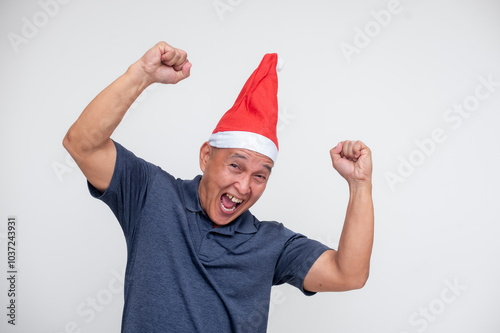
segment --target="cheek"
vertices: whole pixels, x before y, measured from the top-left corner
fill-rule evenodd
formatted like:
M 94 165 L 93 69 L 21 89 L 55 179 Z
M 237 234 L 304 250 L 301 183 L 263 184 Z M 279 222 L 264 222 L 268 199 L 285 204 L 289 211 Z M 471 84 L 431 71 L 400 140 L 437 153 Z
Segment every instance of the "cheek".
M 217 187 L 221 187 L 220 186 L 223 181 L 227 176 L 225 170 L 222 168 L 216 168 L 210 167 L 212 168 L 207 168 L 207 173 L 206 171 L 205 176 L 208 176 L 209 181 L 213 188 Z
M 220 189 L 225 188 L 236 182 L 238 179 L 236 175 L 229 170 L 225 169 L 220 170 L 216 176 L 215 181 L 219 187 Z
M 255 184 L 253 188 L 252 193 L 255 201 L 259 199 L 263 193 L 266 187 L 266 185 L 264 184 Z
M 228 174 L 224 172 L 219 172 L 215 173 L 215 172 L 210 174 L 209 183 L 209 195 L 210 199 L 212 199 L 217 203 L 217 205 L 220 200 L 220 196 L 224 190 L 226 188 L 231 184 L 231 180 Z

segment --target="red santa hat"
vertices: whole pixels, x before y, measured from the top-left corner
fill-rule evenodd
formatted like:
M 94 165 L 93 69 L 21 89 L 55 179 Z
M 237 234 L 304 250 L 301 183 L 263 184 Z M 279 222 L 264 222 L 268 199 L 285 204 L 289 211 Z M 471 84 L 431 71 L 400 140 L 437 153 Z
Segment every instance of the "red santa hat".
M 278 58 L 276 53 L 265 55 L 259 66 L 248 79 L 232 107 L 223 115 L 209 139 L 209 144 L 214 147 L 221 148 L 239 148 L 248 149 L 262 154 L 276 161 L 278 150 L 277 129 L 278 111 L 277 93 L 278 89 L 277 72 L 283 67 L 282 60 Z

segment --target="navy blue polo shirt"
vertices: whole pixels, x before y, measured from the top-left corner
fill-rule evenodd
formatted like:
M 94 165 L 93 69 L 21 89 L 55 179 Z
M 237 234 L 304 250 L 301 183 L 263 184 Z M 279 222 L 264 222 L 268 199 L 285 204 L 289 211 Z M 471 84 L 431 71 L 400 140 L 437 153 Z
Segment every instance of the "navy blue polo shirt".
M 115 168 L 110 185 L 103 194 L 88 183 L 91 195 L 105 202 L 116 216 L 123 230 L 127 246 L 127 261 L 124 292 L 125 300 L 122 321 L 122 332 L 136 333 L 141 332 L 266 332 L 271 286 L 288 283 L 298 288 L 306 295 L 314 294 L 303 289 L 303 280 L 313 263 L 328 247 L 304 236 L 293 232 L 277 222 L 260 222 L 247 210 L 230 224 L 213 229 L 212 222 L 200 206 L 198 191 L 200 175 L 191 180 L 176 179 L 159 167 L 145 161 L 115 142 L 117 153 Z

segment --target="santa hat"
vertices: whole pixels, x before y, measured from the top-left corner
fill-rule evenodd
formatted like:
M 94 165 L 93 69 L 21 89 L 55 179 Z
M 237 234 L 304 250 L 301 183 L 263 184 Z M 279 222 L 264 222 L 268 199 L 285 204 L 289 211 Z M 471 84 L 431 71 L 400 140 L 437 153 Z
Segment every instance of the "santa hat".
M 281 59 L 278 58 L 276 53 L 265 55 L 259 66 L 252 74 L 243 87 L 232 108 L 223 115 L 209 139 L 209 144 L 214 147 L 221 148 L 239 148 L 248 149 L 262 154 L 269 157 L 275 162 L 277 157 L 278 149 L 277 131 L 278 111 L 277 93 L 278 89 L 277 73 L 283 66 Z

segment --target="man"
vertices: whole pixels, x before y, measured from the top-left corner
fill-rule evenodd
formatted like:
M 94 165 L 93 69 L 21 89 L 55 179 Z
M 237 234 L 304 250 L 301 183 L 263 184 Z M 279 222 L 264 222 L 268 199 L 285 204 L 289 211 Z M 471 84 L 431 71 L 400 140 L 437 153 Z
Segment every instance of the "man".
M 203 175 L 190 180 L 176 179 L 158 167 L 139 158 L 109 138 L 129 107 L 145 88 L 155 82 L 175 84 L 189 76 L 191 65 L 184 51 L 160 41 L 120 77 L 98 95 L 86 108 L 65 136 L 63 143 L 86 177 L 91 194 L 108 204 L 120 223 L 126 239 L 128 256 L 125 280 L 125 302 L 122 321 L 122 332 L 266 332 L 271 285 L 286 283 L 294 285 L 307 295 L 322 291 L 342 291 L 361 288 L 367 280 L 373 240 L 373 207 L 371 193 L 371 151 L 360 141 L 342 141 L 330 151 L 333 167 L 348 181 L 350 196 L 344 226 L 337 252 L 320 243 L 293 232 L 276 222 L 260 222 L 247 210 L 259 199 L 265 188 L 275 161 L 278 147 L 275 135 L 277 118 L 277 97 L 276 55 L 266 55 L 258 69 L 250 77 L 231 110 L 224 115 L 208 141 L 200 148 L 200 165 Z

